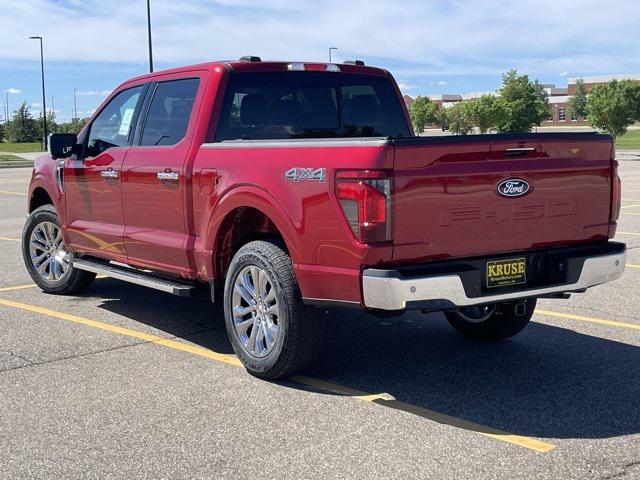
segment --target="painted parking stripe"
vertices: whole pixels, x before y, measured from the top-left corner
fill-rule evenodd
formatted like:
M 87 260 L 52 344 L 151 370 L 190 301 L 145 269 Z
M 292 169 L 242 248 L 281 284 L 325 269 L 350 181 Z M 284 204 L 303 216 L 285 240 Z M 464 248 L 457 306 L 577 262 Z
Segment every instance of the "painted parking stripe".
M 18 286 L 4 287 L 0 288 L 0 292 L 8 292 L 20 290 L 33 288 L 37 287 L 37 285 L 32 283 L 33 284 L 17 285 Z
M 474 432 L 491 438 L 510 443 L 540 452 L 547 452 L 555 448 L 555 445 L 529 437 L 517 435 L 482 425 L 466 420 L 396 400 L 386 394 L 370 394 L 313 378 L 304 376 L 293 376 L 291 380 L 323 390 L 351 397 L 386 407 L 406 412 L 439 423 Z
M 296 382 L 323 390 L 330 391 L 391 408 L 404 411 L 437 422 L 473 432 L 502 441 L 540 452 L 547 452 L 553 449 L 555 445 L 532 438 L 509 433 L 462 419 L 426 409 L 392 399 L 387 399 L 384 394 L 371 394 L 304 376 L 297 376 L 290 379 Z M 0 299 L 0 305 L 23 310 L 65 320 L 122 335 L 200 356 L 230 365 L 243 366 L 235 355 L 218 353 L 211 350 L 151 334 L 90 319 L 33 305 Z
M 626 267 L 640 269 L 640 265 L 632 264 L 626 264 Z
M 0 194 L 9 194 L 21 196 L 27 196 L 27 194 L 26 193 L 9 191 L 1 190 L 0 189 Z
M 587 322 L 635 330 L 640 330 L 640 324 L 636 324 L 628 322 L 624 322 L 616 320 L 612 320 L 578 315 L 541 309 L 536 309 L 535 313 L 540 315 Z
M 640 204 L 633 204 L 631 205 L 626 205 L 621 207 L 621 209 L 635 208 L 640 207 Z
M 633 232 L 617 231 L 616 234 L 624 235 L 635 236 L 640 236 L 640 233 L 638 232 Z
M 2 237 L 0 237 L 0 241 L 5 241 L 18 242 L 22 241 L 18 238 Z

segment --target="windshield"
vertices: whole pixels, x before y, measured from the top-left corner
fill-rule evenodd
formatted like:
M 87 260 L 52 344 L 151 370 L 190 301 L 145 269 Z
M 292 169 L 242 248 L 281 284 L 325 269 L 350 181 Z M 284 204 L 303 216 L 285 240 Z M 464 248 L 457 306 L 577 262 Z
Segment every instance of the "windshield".
M 410 132 L 398 97 L 391 81 L 388 77 L 327 72 L 254 72 L 231 74 L 215 138 L 217 142 L 227 140 L 359 137 L 388 137 L 409 136 Z

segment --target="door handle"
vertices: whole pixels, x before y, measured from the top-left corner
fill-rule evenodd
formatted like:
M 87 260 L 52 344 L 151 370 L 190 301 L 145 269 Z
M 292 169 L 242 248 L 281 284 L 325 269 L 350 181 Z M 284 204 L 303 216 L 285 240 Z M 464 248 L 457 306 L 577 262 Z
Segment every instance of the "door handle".
M 105 178 L 118 178 L 119 175 L 117 170 L 114 170 L 113 168 L 109 168 L 100 172 L 100 175 Z
M 157 172 L 157 178 L 164 181 L 177 181 L 179 178 L 179 174 L 178 172 L 168 171 Z

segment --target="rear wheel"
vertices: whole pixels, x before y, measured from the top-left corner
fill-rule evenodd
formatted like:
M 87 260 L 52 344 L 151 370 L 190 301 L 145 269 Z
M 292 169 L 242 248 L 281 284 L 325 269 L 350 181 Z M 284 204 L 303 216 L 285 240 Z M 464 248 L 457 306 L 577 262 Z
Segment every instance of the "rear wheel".
M 225 283 L 224 305 L 226 327 L 233 349 L 249 373 L 262 378 L 271 379 L 283 378 L 302 371 L 315 357 L 319 349 L 324 325 L 315 311 L 304 307 L 295 277 L 291 260 L 281 245 L 271 241 L 254 241 L 245 245 L 236 253 L 230 265 Z
M 462 308 L 457 311 L 445 312 L 445 316 L 455 330 L 467 337 L 478 340 L 501 340 L 515 335 L 525 328 L 533 315 L 536 304 L 536 298 L 512 302 L 475 306 Z
M 22 246 L 23 260 L 32 279 L 44 292 L 55 294 L 70 294 L 79 292 L 91 284 L 96 274 L 73 268 L 70 259 L 70 255 L 63 243 L 60 225 L 55 208 L 49 204 L 38 208 L 32 212 L 28 218 L 22 233 Z

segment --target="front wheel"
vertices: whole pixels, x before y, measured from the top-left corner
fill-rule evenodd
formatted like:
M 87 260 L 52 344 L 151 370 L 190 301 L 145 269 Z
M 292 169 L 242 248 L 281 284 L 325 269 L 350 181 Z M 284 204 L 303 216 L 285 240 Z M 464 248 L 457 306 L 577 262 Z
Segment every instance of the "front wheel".
M 525 300 L 460 308 L 458 311 L 451 311 L 445 312 L 445 316 L 454 329 L 466 337 L 478 340 L 501 340 L 515 335 L 525 328 L 533 315 L 536 304 L 536 298 L 527 299 Z
M 254 241 L 242 246 L 232 259 L 225 282 L 224 301 L 225 323 L 233 349 L 249 373 L 261 378 L 272 379 L 283 378 L 302 371 L 314 358 L 319 350 L 323 329 L 323 323 L 315 311 L 304 307 L 295 277 L 291 260 L 280 243 L 269 241 Z
M 45 205 L 34 210 L 29 216 L 23 230 L 22 237 L 22 248 L 23 260 L 32 279 L 45 293 L 58 294 L 71 294 L 79 292 L 91 284 L 95 277 L 95 273 L 75 269 L 70 260 L 70 255 L 63 243 L 59 220 L 55 208 L 50 205 Z

